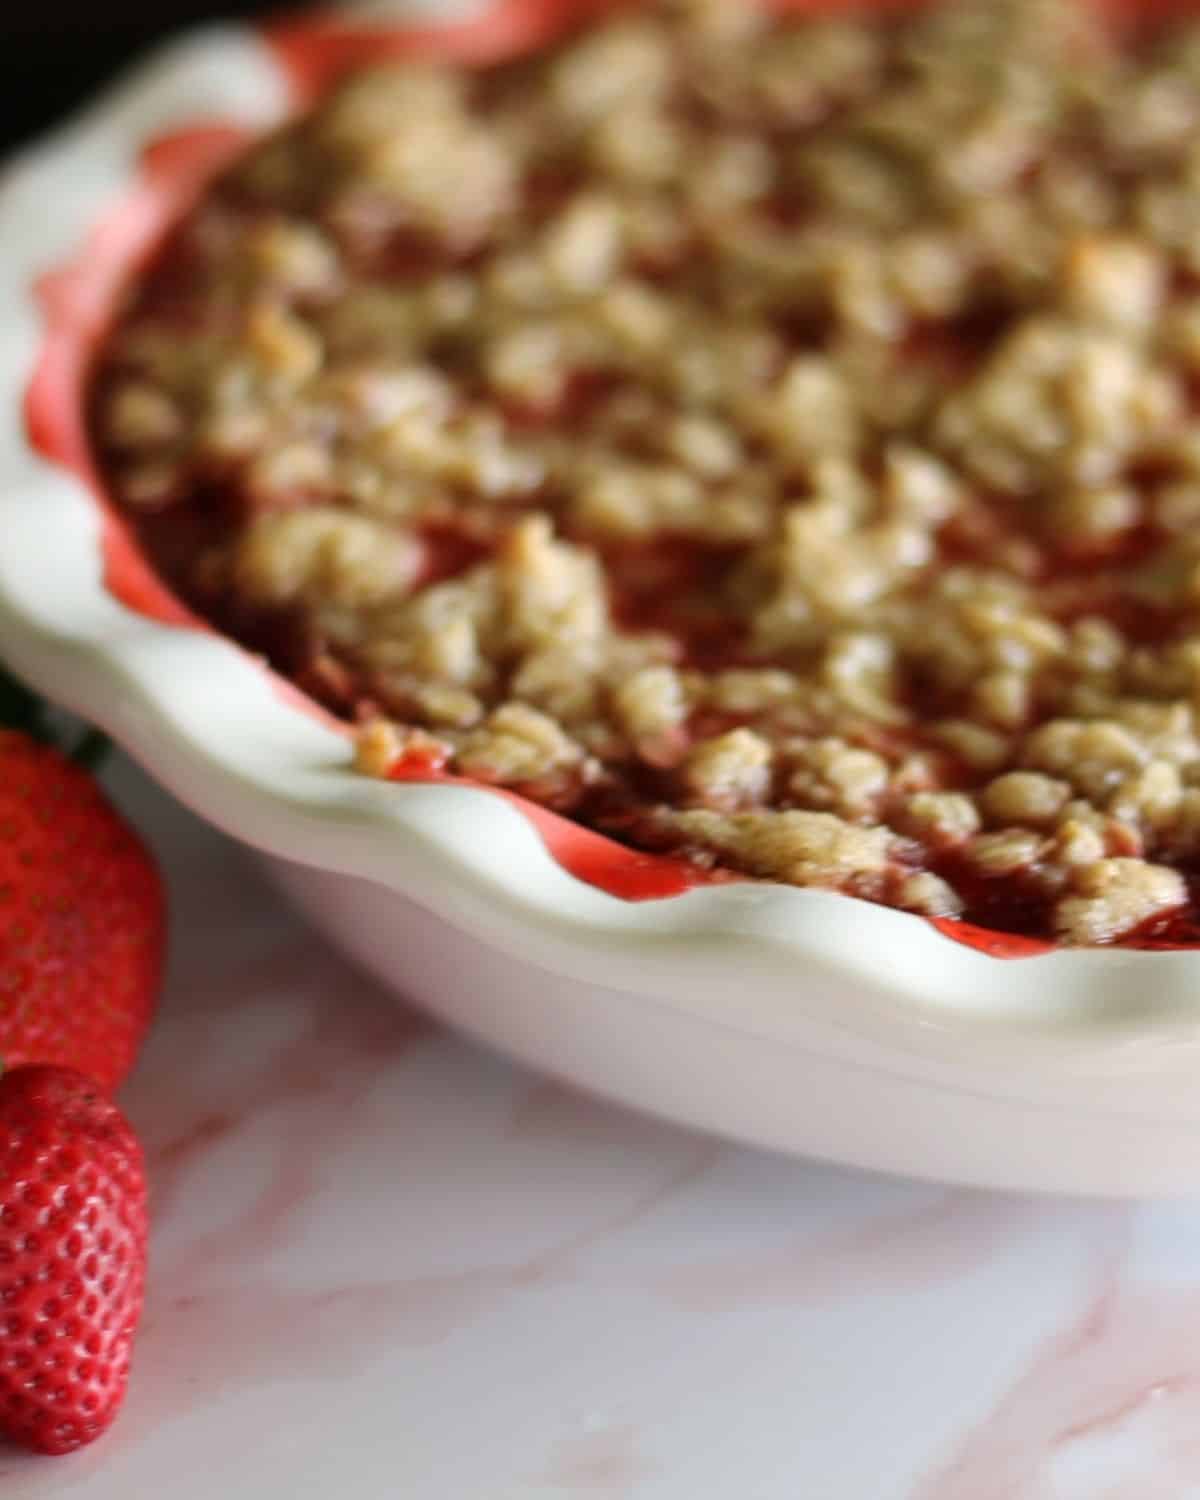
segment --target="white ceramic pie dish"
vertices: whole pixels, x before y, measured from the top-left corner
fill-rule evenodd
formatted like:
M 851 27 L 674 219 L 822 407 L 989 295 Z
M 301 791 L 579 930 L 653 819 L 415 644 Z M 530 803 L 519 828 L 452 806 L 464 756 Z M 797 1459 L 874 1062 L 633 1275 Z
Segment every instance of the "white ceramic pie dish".
M 0 182 L 0 654 L 53 698 L 102 724 L 181 801 L 253 848 L 310 920 L 387 985 L 477 1037 L 587 1088 L 688 1123 L 770 1146 L 870 1167 L 1004 1187 L 1123 1194 L 1189 1192 L 1200 1185 L 1200 954 L 1066 951 L 1003 961 L 951 941 L 918 918 L 830 894 L 747 884 L 698 889 L 667 900 L 625 903 L 566 874 L 518 808 L 481 789 L 375 783 L 353 775 L 347 738 L 300 704 L 237 646 L 210 633 L 150 618 L 119 603 L 104 585 L 99 504 L 79 477 L 35 452 L 22 413 L 45 336 L 34 282 L 78 253 L 91 228 L 138 177 L 140 148 L 152 137 L 209 119 L 260 129 L 289 110 L 289 80 L 275 53 L 250 29 L 219 28 L 165 50 L 88 114 L 10 167 Z M 90 314 L 89 258 L 71 294 L 78 317 Z

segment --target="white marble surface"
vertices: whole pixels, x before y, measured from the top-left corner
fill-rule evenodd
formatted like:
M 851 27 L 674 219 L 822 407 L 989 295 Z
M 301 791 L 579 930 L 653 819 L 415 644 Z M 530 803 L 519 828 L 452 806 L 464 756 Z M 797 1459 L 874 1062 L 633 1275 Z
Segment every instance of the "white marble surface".
M 91 1451 L 68 1460 L 27 1460 L 0 1448 L 3 1500 L 308 1500 L 600 1500 L 1191 1500 L 1200 1495 L 1200 1206 L 1136 1207 L 1022 1200 L 887 1181 L 728 1148 L 570 1094 L 437 1031 L 360 979 L 289 916 L 246 857 L 123 770 L 117 792 L 162 852 L 174 895 L 174 962 L 160 1026 L 124 1099 L 150 1150 L 155 1214 L 151 1292 L 128 1405 L 118 1428 Z

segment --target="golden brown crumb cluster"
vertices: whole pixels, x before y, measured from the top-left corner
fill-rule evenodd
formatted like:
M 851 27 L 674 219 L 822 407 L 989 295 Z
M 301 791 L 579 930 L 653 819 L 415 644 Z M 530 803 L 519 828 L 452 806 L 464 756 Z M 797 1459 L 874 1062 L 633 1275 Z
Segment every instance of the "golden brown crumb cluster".
M 361 769 L 384 775 L 404 756 L 523 792 L 632 844 L 770 879 L 836 888 L 912 910 L 1094 945 L 1192 919 L 1188 872 L 1200 867 L 1200 236 L 1200 27 L 1117 38 L 1084 0 L 959 0 L 904 19 L 782 18 L 718 0 L 680 0 L 621 12 L 534 62 L 479 73 L 428 65 L 389 66 L 352 78 L 312 114 L 261 145 L 207 195 L 136 290 L 101 362 L 95 432 L 114 488 L 160 564 L 188 599 L 362 725 Z

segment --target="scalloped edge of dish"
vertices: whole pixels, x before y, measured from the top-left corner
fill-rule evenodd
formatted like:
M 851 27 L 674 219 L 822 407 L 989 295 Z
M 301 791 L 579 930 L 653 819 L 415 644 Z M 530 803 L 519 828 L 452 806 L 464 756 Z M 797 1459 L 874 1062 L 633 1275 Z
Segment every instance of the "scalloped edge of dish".
M 378 882 L 408 895 L 472 934 L 545 970 L 645 995 L 734 1029 L 786 1039 L 800 1021 L 917 1054 L 963 1055 L 1082 1073 L 1162 1067 L 1166 1046 L 1181 1064 L 1200 1040 L 1200 954 L 1059 950 L 1013 963 L 952 942 L 922 919 L 833 893 L 751 883 L 709 887 L 633 905 L 585 884 L 562 869 L 519 809 L 481 788 L 372 782 L 353 774 L 349 740 L 279 690 L 280 683 L 233 643 L 209 631 L 159 622 L 120 605 L 103 584 L 100 505 L 79 479 L 35 453 L 21 420 L 23 399 L 43 338 L 33 283 L 76 253 L 104 209 L 136 183 L 141 146 L 153 136 L 204 120 L 261 130 L 284 117 L 291 105 L 287 78 L 272 46 L 250 28 L 228 26 L 194 33 L 159 52 L 84 115 L 15 161 L 0 178 L 0 640 L 12 665 L 60 702 L 98 722 L 187 805 L 234 836 L 275 855 Z

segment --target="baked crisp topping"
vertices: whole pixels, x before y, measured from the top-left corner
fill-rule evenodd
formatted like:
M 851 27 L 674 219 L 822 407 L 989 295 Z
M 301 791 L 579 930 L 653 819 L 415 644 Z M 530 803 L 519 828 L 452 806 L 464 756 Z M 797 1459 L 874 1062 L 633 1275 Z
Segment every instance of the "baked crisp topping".
M 406 759 L 519 791 L 627 843 L 761 878 L 834 888 L 918 912 L 1082 944 L 1151 937 L 1194 924 L 1200 848 L 1200 516 L 1200 23 L 1117 36 L 1085 0 L 956 0 L 906 16 L 770 16 L 719 0 L 667 0 L 615 14 L 536 60 L 482 71 L 408 62 L 352 76 L 313 112 L 255 148 L 207 194 L 133 290 L 96 371 L 93 429 L 111 485 L 159 566 L 187 600 L 361 727 L 360 769 L 385 776 Z

